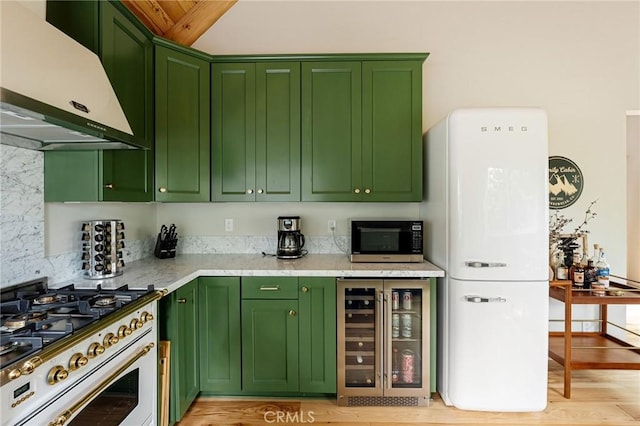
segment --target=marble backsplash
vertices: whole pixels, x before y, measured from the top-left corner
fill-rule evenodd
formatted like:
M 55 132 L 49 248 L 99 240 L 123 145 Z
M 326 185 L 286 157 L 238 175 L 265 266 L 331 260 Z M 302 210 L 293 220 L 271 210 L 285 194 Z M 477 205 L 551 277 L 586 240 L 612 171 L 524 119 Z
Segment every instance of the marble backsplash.
M 76 251 L 48 256 L 45 255 L 45 226 L 44 179 L 44 153 L 0 144 L 0 287 L 5 287 L 29 280 L 45 276 L 53 283 L 76 279 L 82 276 L 80 253 Z M 177 249 L 178 253 L 193 254 L 229 254 L 258 253 L 275 254 L 277 245 L 277 236 L 274 231 L 273 235 L 259 236 L 179 236 Z M 349 242 L 347 236 L 306 236 L 305 248 L 310 253 L 345 253 Z M 155 237 L 138 240 L 126 240 L 126 248 L 123 254 L 125 265 L 133 261 L 153 256 Z M 8 138 L 5 134 L 0 134 L 0 138 Z M 78 204 L 78 208 L 82 208 L 82 204 Z

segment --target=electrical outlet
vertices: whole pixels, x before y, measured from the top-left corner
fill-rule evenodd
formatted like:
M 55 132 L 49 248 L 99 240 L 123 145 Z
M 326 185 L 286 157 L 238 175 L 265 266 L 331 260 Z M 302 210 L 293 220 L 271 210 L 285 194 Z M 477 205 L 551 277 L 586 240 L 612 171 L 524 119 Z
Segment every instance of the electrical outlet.
M 234 224 L 233 220 L 232 218 L 228 218 L 226 219 L 225 220 L 225 232 L 233 232 Z
M 333 233 L 331 232 L 335 232 L 336 228 L 336 221 L 332 219 L 331 219 L 329 220 L 328 221 L 328 232 Z

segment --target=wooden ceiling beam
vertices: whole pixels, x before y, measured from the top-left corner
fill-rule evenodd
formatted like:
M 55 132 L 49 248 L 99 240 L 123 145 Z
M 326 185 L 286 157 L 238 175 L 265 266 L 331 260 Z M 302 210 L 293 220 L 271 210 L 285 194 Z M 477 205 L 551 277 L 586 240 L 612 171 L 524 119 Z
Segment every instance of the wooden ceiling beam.
M 177 43 L 190 46 L 235 4 L 238 0 L 205 0 L 197 2 L 195 6 L 188 10 L 184 16 L 164 34 L 165 37 Z
M 171 28 L 175 25 L 175 23 L 164 10 L 161 4 L 156 0 L 122 0 L 123 4 L 137 16 L 141 21 L 148 28 L 154 33 L 158 35 L 164 35 Z
M 197 1 L 193 0 L 157 0 L 159 4 L 167 15 L 169 16 L 173 23 L 177 23 L 188 11 L 196 5 Z

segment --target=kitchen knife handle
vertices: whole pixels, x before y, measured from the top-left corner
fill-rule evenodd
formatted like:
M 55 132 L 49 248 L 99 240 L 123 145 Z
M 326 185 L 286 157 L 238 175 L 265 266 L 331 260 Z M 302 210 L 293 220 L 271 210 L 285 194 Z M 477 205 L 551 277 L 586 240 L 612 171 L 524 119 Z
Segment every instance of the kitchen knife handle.
M 471 261 L 466 261 L 464 265 L 469 267 L 476 268 L 481 268 L 502 267 L 506 267 L 507 265 L 506 263 L 500 262 L 493 262 Z

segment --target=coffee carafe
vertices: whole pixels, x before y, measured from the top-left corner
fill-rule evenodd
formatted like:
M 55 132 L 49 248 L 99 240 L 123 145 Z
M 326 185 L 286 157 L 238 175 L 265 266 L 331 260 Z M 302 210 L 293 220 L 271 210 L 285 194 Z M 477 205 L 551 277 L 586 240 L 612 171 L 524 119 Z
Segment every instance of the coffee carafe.
M 294 259 L 302 257 L 306 253 L 303 249 L 305 242 L 304 236 L 300 230 L 300 216 L 280 216 L 278 219 L 278 236 L 277 257 L 281 259 Z

